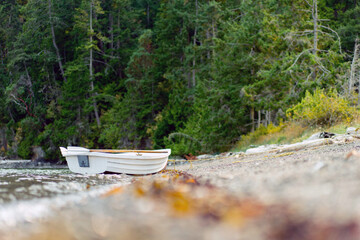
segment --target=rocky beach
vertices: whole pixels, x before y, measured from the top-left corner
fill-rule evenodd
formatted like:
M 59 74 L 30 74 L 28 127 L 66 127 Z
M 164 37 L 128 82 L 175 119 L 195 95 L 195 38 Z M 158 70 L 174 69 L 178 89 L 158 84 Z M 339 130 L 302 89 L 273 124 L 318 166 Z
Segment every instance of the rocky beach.
M 322 0 L 279 1 L 273 0 L 214 0 L 208 1 L 170 0 L 0 0 L 0 240 L 98 240 L 102 239 L 163 240 L 360 240 L 360 1 Z
M 263 147 L 250 150 L 245 153 L 230 153 L 185 161 L 177 160 L 165 170 L 158 174 L 143 176 L 117 175 L 98 175 L 88 177 L 94 184 L 88 184 L 83 176 L 83 188 L 76 192 L 59 197 L 59 196 L 7 203 L 0 210 L 0 239 L 285 239 L 325 239 L 360 239 L 360 157 L 356 156 L 360 148 L 360 141 L 355 133 L 330 138 L 317 138 L 293 145 Z M 106 178 L 111 180 L 96 184 L 95 178 Z

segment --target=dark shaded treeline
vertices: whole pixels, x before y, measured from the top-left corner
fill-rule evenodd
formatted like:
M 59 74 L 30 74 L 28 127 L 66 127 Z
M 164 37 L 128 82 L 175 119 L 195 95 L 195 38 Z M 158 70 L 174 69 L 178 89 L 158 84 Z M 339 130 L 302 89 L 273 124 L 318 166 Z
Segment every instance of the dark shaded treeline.
M 341 94 L 350 94 L 348 82 L 356 37 L 360 31 L 360 10 L 357 1 L 341 0 L 221 0 L 215 1 L 193 0 L 107 0 L 1 0 L 0 5 L 0 130 L 2 150 L 5 155 L 31 158 L 33 146 L 41 146 L 46 153 L 46 159 L 55 159 L 59 156 L 58 146 L 75 145 L 97 148 L 154 148 L 171 147 L 176 154 L 197 151 L 219 151 L 227 149 L 245 133 L 252 130 L 259 124 L 268 124 L 281 118 L 288 107 L 299 101 L 306 91 L 321 88 L 336 88 Z

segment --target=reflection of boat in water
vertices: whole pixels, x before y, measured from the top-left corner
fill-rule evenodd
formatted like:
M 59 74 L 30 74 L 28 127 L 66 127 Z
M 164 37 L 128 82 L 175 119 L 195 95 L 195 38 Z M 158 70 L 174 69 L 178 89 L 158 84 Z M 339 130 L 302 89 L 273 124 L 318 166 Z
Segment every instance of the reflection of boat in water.
M 66 159 L 69 169 L 73 172 L 78 173 L 89 174 L 102 173 L 106 171 L 115 173 L 138 174 L 149 174 L 158 172 L 165 168 L 167 164 L 168 158 L 171 153 L 171 149 L 153 150 L 112 150 L 90 149 L 79 147 L 72 147 L 70 146 L 66 148 L 60 146 L 60 149 L 62 154 Z

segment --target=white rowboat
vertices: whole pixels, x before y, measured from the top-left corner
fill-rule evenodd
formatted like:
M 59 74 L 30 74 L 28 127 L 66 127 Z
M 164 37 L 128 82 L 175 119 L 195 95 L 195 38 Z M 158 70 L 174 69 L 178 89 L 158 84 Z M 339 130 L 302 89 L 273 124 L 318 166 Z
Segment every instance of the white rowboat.
M 150 174 L 158 172 L 162 170 L 166 167 L 169 155 L 171 154 L 171 149 L 153 150 L 154 151 L 142 150 L 99 150 L 68 146 L 68 148 L 60 147 L 61 152 L 63 157 L 65 157 L 69 168 L 72 172 L 84 174 L 93 174 L 107 172 L 131 174 Z

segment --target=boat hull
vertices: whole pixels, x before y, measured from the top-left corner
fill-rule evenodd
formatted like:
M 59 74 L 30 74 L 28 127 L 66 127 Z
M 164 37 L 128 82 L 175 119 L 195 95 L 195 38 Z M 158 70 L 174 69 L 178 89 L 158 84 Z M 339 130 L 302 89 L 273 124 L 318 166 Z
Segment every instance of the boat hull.
M 109 172 L 131 174 L 150 174 L 158 172 L 162 170 L 166 167 L 171 150 L 169 149 L 156 150 L 151 153 L 139 153 L 135 152 L 117 153 L 111 153 L 89 152 L 80 151 L 75 147 L 71 147 L 65 148 L 61 147 L 61 153 L 66 159 L 69 168 L 72 172 L 84 174 L 94 174 L 98 173 Z

